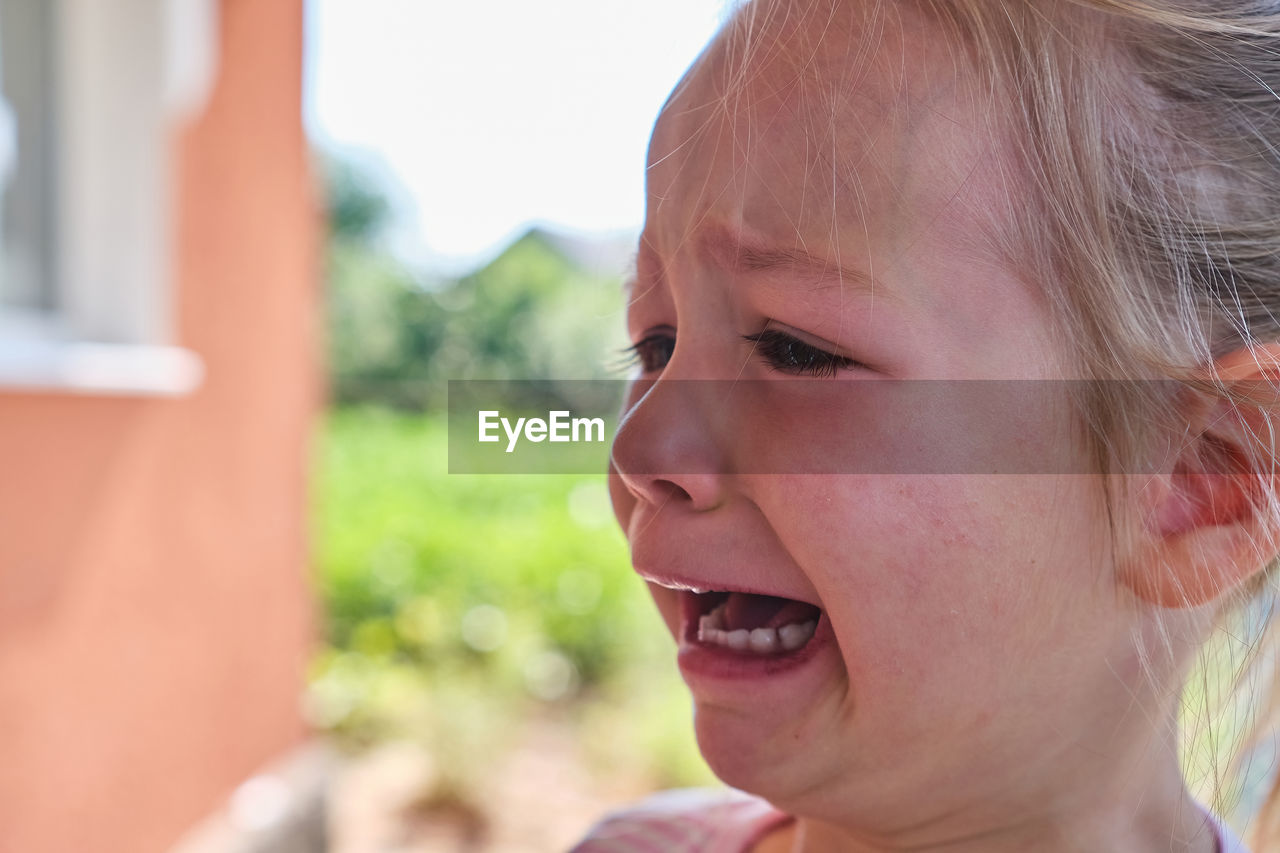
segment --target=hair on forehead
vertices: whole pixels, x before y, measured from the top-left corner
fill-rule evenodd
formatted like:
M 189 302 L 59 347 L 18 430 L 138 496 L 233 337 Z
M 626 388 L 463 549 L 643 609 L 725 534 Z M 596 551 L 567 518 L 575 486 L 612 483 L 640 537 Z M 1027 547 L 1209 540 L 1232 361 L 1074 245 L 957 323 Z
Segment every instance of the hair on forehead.
M 1022 251 L 1009 245 L 1009 229 L 996 221 L 1026 207 L 1015 158 L 1004 157 L 1008 136 L 998 100 L 977 68 L 965 38 L 939 23 L 925 4 L 881 1 L 800 3 L 793 0 L 758 0 L 740 5 L 670 96 L 655 131 L 649 165 L 658 167 L 701 142 L 744 163 L 756 152 L 762 160 L 802 157 L 806 183 L 825 200 L 830 196 L 828 216 L 856 221 L 867 206 L 883 204 L 886 191 L 906 199 L 907 180 L 923 179 L 920 164 L 944 164 L 956 186 L 942 188 L 929 203 L 944 202 L 959 220 L 977 225 L 968 252 L 996 264 L 1024 258 Z M 769 133 L 783 126 L 805 133 L 804 149 L 779 154 Z M 753 172 L 750 181 L 781 179 L 766 170 Z M 696 184 L 704 175 L 690 172 L 681 179 Z M 964 188 L 982 185 L 982 198 Z M 935 219 L 939 211 L 929 210 L 922 221 Z M 893 168 L 899 173 L 887 178 L 881 170 Z M 868 190 L 868 179 L 877 179 L 875 189 Z

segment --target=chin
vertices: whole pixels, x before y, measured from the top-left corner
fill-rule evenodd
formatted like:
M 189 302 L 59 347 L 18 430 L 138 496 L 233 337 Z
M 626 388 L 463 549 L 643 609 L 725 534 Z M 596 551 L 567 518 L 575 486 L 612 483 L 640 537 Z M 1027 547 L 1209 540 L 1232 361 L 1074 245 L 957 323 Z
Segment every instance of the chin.
M 761 797 L 774 803 L 787 800 L 788 789 L 792 787 L 792 777 L 798 768 L 789 766 L 791 757 L 802 760 L 802 751 L 785 749 L 786 745 L 773 742 L 781 727 L 763 725 L 760 719 L 695 702 L 694 719 L 696 736 L 700 752 L 710 768 L 721 781 L 732 787 Z
M 785 724 L 769 725 L 756 718 L 701 702 L 694 704 L 695 729 L 700 752 L 715 775 L 728 786 L 762 798 L 784 813 L 838 823 L 852 817 L 872 826 L 895 808 L 897 786 L 891 777 L 871 768 L 858 769 L 856 756 L 839 755 L 830 733 L 822 738 L 805 740 L 806 732 Z

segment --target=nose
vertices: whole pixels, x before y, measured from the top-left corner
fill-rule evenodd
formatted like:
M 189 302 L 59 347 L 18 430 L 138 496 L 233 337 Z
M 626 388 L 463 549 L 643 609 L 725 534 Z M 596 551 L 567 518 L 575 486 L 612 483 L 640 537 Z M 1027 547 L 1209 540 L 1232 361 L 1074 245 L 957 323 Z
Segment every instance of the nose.
M 615 494 L 615 505 L 620 499 L 646 502 L 660 506 L 675 504 L 697 511 L 710 510 L 721 504 L 725 498 L 726 470 L 724 410 L 715 404 L 713 387 L 718 383 L 710 380 L 663 379 L 633 386 L 629 394 L 629 407 L 619 422 L 612 448 L 611 469 L 627 494 Z

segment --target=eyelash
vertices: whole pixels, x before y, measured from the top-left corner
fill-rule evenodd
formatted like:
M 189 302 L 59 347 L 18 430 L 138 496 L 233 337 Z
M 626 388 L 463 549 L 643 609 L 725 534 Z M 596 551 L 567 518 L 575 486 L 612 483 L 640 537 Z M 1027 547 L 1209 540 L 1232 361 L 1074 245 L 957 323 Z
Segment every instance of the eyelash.
M 767 329 L 757 334 L 744 335 L 743 339 L 756 345 L 756 350 L 775 370 L 801 376 L 831 377 L 841 370 L 866 366 L 853 359 L 828 352 L 806 343 L 793 336 L 776 329 Z
M 644 373 L 648 373 L 661 369 L 669 361 L 674 349 L 675 341 L 674 333 L 666 332 L 655 332 L 646 336 L 636 343 L 623 349 L 624 362 L 620 368 L 626 370 L 639 365 Z M 654 363 L 657 358 L 662 359 L 660 364 Z
M 817 348 L 779 330 L 767 329 L 760 333 L 741 336 L 747 341 L 755 345 L 755 350 L 775 370 L 799 376 L 829 377 L 835 375 L 839 370 L 866 367 L 861 362 Z M 647 373 L 659 370 L 669 361 L 674 349 L 675 336 L 668 332 L 657 332 L 646 336 L 635 344 L 622 350 L 626 360 L 624 368 L 639 366 Z

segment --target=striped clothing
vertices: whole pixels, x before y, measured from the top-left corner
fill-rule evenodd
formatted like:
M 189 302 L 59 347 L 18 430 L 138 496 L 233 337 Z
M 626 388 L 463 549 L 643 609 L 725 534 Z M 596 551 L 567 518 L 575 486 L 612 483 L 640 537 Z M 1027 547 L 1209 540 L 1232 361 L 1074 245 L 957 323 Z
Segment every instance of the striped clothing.
M 760 799 L 732 790 L 698 789 L 679 789 L 655 794 L 633 807 L 608 815 L 590 831 L 585 839 L 573 848 L 572 853 L 743 853 L 780 825 L 792 819 Z
M 607 816 L 590 830 L 586 838 L 573 848 L 572 853 L 745 853 L 772 831 L 792 819 L 762 800 L 734 790 L 684 789 L 659 793 L 628 809 Z M 1207 818 L 1217 832 L 1219 853 L 1250 853 L 1232 831 L 1207 812 Z

